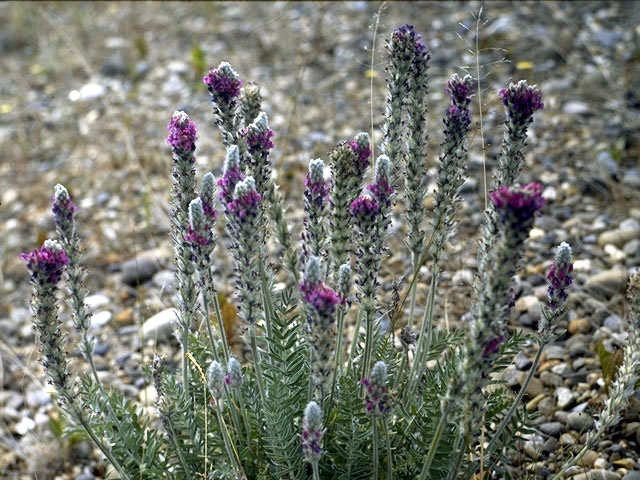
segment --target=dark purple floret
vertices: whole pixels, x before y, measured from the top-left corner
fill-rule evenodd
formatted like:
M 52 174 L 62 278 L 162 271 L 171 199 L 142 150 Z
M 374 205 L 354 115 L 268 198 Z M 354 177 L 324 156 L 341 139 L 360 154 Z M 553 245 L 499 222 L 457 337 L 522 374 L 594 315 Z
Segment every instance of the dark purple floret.
M 304 182 L 304 185 L 308 190 L 318 205 L 321 205 L 329 196 L 330 186 L 328 182 L 323 179 L 317 182 L 312 182 L 311 178 L 309 173 L 307 172 Z
M 381 177 L 378 181 L 371 184 L 366 187 L 376 199 L 381 203 L 387 206 L 389 206 L 391 202 L 391 198 L 394 193 L 394 190 L 389 183 L 387 179 Z
M 32 278 L 43 276 L 48 283 L 55 285 L 60 280 L 65 266 L 68 265 L 68 258 L 66 253 L 56 242 L 46 241 L 40 249 L 35 249 L 28 253 L 24 253 L 20 255 L 21 259 L 27 262 L 27 267 L 32 273 Z
M 450 80 L 448 81 L 445 93 L 450 96 L 453 105 L 460 107 L 466 107 L 470 104 L 471 96 L 476 92 L 476 85 L 473 79 L 470 75 L 460 78 L 457 74 L 453 74 Z
M 372 153 L 370 148 L 368 144 L 359 144 L 357 140 L 355 139 L 348 142 L 352 150 L 356 153 L 357 159 L 357 171 L 364 173 L 369 166 L 370 158 Z
M 230 67 L 223 63 L 215 69 L 211 68 L 208 74 L 203 77 L 203 82 L 207 85 L 210 92 L 214 95 L 227 102 L 236 97 L 240 94 L 240 90 L 243 84 L 241 80 L 238 79 L 233 71 Z
M 257 152 L 264 152 L 273 148 L 274 148 L 274 144 L 271 140 L 275 133 L 272 130 L 260 131 L 245 129 L 241 132 L 246 140 L 248 149 L 251 154 L 255 154 Z
M 249 190 L 242 196 L 235 199 L 228 203 L 227 207 L 230 213 L 232 213 L 235 217 L 240 218 L 257 214 L 259 203 L 262 197 L 260 194 L 253 190 Z
M 365 403 L 365 407 L 368 414 L 379 414 L 384 416 L 388 412 L 389 408 L 387 404 L 387 386 L 378 386 L 373 384 L 370 378 L 363 378 L 360 383 L 366 388 Z
M 358 218 L 364 218 L 375 217 L 380 211 L 380 204 L 374 199 L 368 195 L 361 195 L 352 202 L 350 209 L 350 213 L 355 217 Z
M 314 310 L 316 314 L 323 318 L 331 318 L 334 314 L 336 306 L 341 303 L 341 301 L 337 293 L 330 288 L 321 283 L 309 288 L 303 284 L 300 288 L 304 295 L 305 302 Z
M 516 186 L 508 187 L 504 186 L 491 193 L 490 197 L 496 209 L 513 216 L 516 220 L 523 221 L 527 221 L 533 218 L 534 214 L 544 206 L 545 200 L 542 196 L 542 184 L 533 182 L 522 187 Z
M 202 236 L 195 230 L 194 230 L 192 226 L 188 226 L 188 232 L 184 236 L 185 240 L 193 244 L 196 244 L 201 246 L 205 246 L 211 243 L 210 239 Z
M 196 126 L 190 119 L 186 113 L 179 111 L 172 115 L 170 123 L 166 129 L 170 132 L 166 142 L 173 147 L 172 148 L 178 152 L 193 152 L 195 149 L 195 142 L 197 138 L 196 134 L 197 130 Z
M 540 110 L 544 108 L 543 97 L 541 90 L 536 86 L 529 86 L 524 79 L 516 84 L 511 84 L 506 88 L 500 90 L 499 95 L 511 115 L 520 120 L 527 120 L 532 116 L 535 111 Z
M 53 198 L 52 209 L 55 219 L 56 226 L 60 226 L 61 222 L 72 222 L 74 214 L 77 210 L 77 206 L 73 203 L 70 197 L 65 198 L 67 199 L 62 199 L 58 196 L 54 194 Z
M 233 201 L 233 194 L 236 184 L 244 179 L 244 175 L 239 168 L 231 168 L 226 171 L 222 177 L 218 179 L 217 183 L 220 188 L 219 199 L 226 205 Z
M 409 24 L 406 24 L 394 30 L 392 34 L 392 39 L 401 42 L 405 41 L 414 43 L 417 47 L 420 43 L 424 48 L 424 45 L 419 41 L 422 37 L 422 35 L 416 32 L 413 25 Z
M 557 265 L 555 263 L 551 265 L 547 278 L 549 284 L 548 288 L 549 306 L 551 309 L 555 309 L 562 305 L 567 300 L 568 294 L 567 290 L 571 285 L 573 281 L 573 264 Z
M 502 344 L 504 343 L 506 339 L 504 335 L 500 335 L 489 341 L 485 348 L 483 352 L 483 357 L 487 357 L 497 352 Z
M 215 208 L 213 204 L 209 203 L 205 203 L 204 201 L 202 202 L 203 210 L 204 214 L 206 215 L 210 222 L 214 222 L 217 218 L 218 216 L 218 212 Z

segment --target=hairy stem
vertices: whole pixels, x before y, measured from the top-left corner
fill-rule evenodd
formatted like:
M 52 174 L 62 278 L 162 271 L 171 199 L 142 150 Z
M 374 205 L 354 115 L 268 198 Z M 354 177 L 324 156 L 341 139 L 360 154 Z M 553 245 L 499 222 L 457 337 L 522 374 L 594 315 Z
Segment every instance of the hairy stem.
M 379 454 L 378 449 L 378 445 L 379 441 L 378 438 L 378 434 L 377 421 L 375 415 L 373 415 L 372 418 L 373 444 L 372 442 L 373 467 L 373 480 L 379 480 L 378 467 L 379 460 L 378 458 Z
M 262 372 L 260 366 L 260 359 L 256 338 L 255 325 L 251 325 L 249 333 L 254 366 L 257 381 L 261 399 L 263 405 L 266 405 L 266 392 L 263 379 Z
M 393 480 L 393 462 L 391 452 L 391 446 L 389 433 L 387 421 L 384 416 L 382 419 L 383 430 L 385 438 L 386 447 L 387 453 L 387 480 Z
M 426 480 L 428 476 L 434 458 L 444 430 L 448 422 L 448 419 L 453 401 L 445 400 L 445 404 L 433 438 L 429 447 L 428 453 L 425 458 L 421 473 L 418 480 Z

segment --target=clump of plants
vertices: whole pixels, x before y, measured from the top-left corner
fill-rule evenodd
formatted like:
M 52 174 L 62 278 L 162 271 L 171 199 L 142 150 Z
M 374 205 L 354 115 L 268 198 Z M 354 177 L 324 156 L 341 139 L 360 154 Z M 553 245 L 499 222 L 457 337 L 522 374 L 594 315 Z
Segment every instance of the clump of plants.
M 173 153 L 172 229 L 177 285 L 175 333 L 181 344 L 182 363 L 177 371 L 170 371 L 158 356 L 149 368 L 157 394 L 157 418 L 144 415 L 135 403 L 102 384 L 94 366 L 80 244 L 74 217 L 76 208 L 65 187 L 56 184 L 53 205 L 58 238 L 23 256 L 32 275 L 34 320 L 42 348 L 42 361 L 64 413 L 94 442 L 122 479 L 307 479 L 353 479 L 508 478 L 508 450 L 528 429 L 528 416 L 520 401 L 538 365 L 543 347 L 555 338 L 572 278 L 571 247 L 560 243 L 548 275 L 548 298 L 537 335 L 538 351 L 520 392 L 514 397 L 500 378 L 526 339 L 522 332 L 508 333 L 506 326 L 513 303 L 513 284 L 534 219 L 544 205 L 540 183 L 517 184 L 526 148 L 527 133 L 535 112 L 543 108 L 542 91 L 522 80 L 499 91 L 506 113 L 503 142 L 480 241 L 471 315 L 463 329 L 446 332 L 437 329 L 434 307 L 440 273 L 446 269 L 445 247 L 453 230 L 465 172 L 472 100 L 478 83 L 470 76 L 452 75 L 445 88 L 451 103 L 443 113 L 443 131 L 433 208 L 424 207 L 427 196 L 426 117 L 430 54 L 412 25 L 396 28 L 388 41 L 387 96 L 381 152 L 374 158 L 368 134 L 362 132 L 336 146 L 324 159 L 311 159 L 305 181 L 302 243 L 295 242 L 284 217 L 284 204 L 273 176 L 270 156 L 275 141 L 257 84 L 245 84 L 225 61 L 204 76 L 226 152 L 222 176 L 216 180 L 211 172 L 197 180 L 195 162 L 198 128 L 185 112 L 175 112 L 170 118 L 168 141 Z M 638 378 L 640 339 L 640 280 L 635 278 L 629 291 L 632 308 L 630 339 L 608 403 L 584 450 L 562 469 L 566 470 L 616 421 Z M 234 358 L 228 343 L 211 267 L 224 249 L 234 259 L 235 291 L 248 352 L 245 359 Z M 404 217 L 411 275 L 399 290 L 391 312 L 381 304 L 379 270 L 388 254 L 389 228 L 394 211 Z M 90 374 L 71 374 L 55 296 L 63 277 L 75 325 L 81 335 L 80 349 L 90 368 Z M 417 291 L 424 265 L 431 271 L 426 303 L 419 309 Z M 274 292 L 274 266 L 284 266 L 289 273 L 289 288 Z M 229 241 L 220 241 L 215 234 L 218 222 L 224 222 Z M 266 245 L 271 236 L 279 243 L 277 256 L 270 255 Z M 354 338 L 346 338 L 347 324 L 355 324 Z M 193 328 L 204 318 L 205 331 Z

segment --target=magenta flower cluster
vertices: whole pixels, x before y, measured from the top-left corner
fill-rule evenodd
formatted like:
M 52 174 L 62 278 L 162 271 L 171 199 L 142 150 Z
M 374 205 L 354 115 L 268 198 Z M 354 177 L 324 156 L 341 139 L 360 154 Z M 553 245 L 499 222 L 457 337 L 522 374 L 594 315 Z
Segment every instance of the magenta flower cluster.
M 331 319 L 335 312 L 336 306 L 343 302 L 335 291 L 321 283 L 313 285 L 309 285 L 305 282 L 300 287 L 300 289 L 304 295 L 303 299 L 313 310 L 320 318 L 327 319 Z
M 421 41 L 422 35 L 416 32 L 413 25 L 409 24 L 406 24 L 394 30 L 392 34 L 392 41 L 409 44 L 414 47 L 415 52 L 424 52 L 426 49 L 425 45 Z
M 483 353 L 483 357 L 487 357 L 494 354 L 499 350 L 500 346 L 504 343 L 506 339 L 504 335 L 498 335 L 498 336 L 490 340 L 485 347 Z
M 237 218 L 241 219 L 249 216 L 253 216 L 257 215 L 260 201 L 262 196 L 254 190 L 248 190 L 243 195 L 236 198 L 229 202 L 227 206 L 229 212 Z
M 252 129 L 244 129 L 242 133 L 247 143 L 247 147 L 250 153 L 254 154 L 258 152 L 264 152 L 274 148 L 274 144 L 271 140 L 275 133 L 270 129 L 263 131 Z
M 24 253 L 20 255 L 21 259 L 27 262 L 27 267 L 32 273 L 34 279 L 39 277 L 50 284 L 55 285 L 61 278 L 65 266 L 68 266 L 68 258 L 66 253 L 57 242 L 47 240 L 40 249 L 35 249 L 28 253 Z
M 547 276 L 548 284 L 548 291 L 549 307 L 553 310 L 559 309 L 567 299 L 568 295 L 567 291 L 573 281 L 573 265 L 571 262 L 571 249 L 568 244 L 563 242 L 558 248 L 555 260 L 551 266 Z
M 361 384 L 365 387 L 366 391 L 365 398 L 365 407 L 368 414 L 379 416 L 385 416 L 388 412 L 390 407 L 388 389 L 386 385 L 387 369 L 386 364 L 379 360 L 374 366 L 369 377 L 361 379 Z
M 370 159 L 372 152 L 369 146 L 368 142 L 368 138 L 363 137 L 363 140 L 359 142 L 357 138 L 353 140 L 349 141 L 349 145 L 353 151 L 356 155 L 356 169 L 358 173 L 358 176 L 362 175 L 366 170 L 369 167 Z
M 510 187 L 504 186 L 491 193 L 490 197 L 496 209 L 512 216 L 517 220 L 522 221 L 527 221 L 531 219 L 537 211 L 541 209 L 545 204 L 545 199 L 541 196 L 542 189 L 542 185 L 536 182 L 532 182 L 522 187 Z
M 233 166 L 226 170 L 221 178 L 218 179 L 217 183 L 220 188 L 219 198 L 226 206 L 233 201 L 233 194 L 236 184 L 244 179 L 244 175 L 238 166 Z
M 60 195 L 53 194 L 52 211 L 55 218 L 55 222 L 58 227 L 63 224 L 71 224 L 73 221 L 73 217 L 78 207 L 74 204 L 68 195 L 64 198 Z
M 351 215 L 360 223 L 371 221 L 380 213 L 381 209 L 380 204 L 373 198 L 370 195 L 364 194 L 359 196 L 351 203 L 350 210 Z
M 312 201 L 314 201 L 316 205 L 321 206 L 329 197 L 329 193 L 331 186 L 323 177 L 314 182 L 309 172 L 307 172 L 304 182 L 304 185 L 306 188 L 310 192 Z
M 167 143 L 175 150 L 178 152 L 193 152 L 195 149 L 195 145 L 197 129 L 195 124 L 190 119 L 186 113 L 181 111 L 177 111 L 172 116 L 167 129 L 170 132 L 167 139 Z
M 211 244 L 211 240 L 207 237 L 203 236 L 191 225 L 189 225 L 187 233 L 184 235 L 184 239 L 192 244 L 196 244 L 202 246 L 206 246 Z
M 449 80 L 445 89 L 445 93 L 450 96 L 453 105 L 460 108 L 467 108 L 471 100 L 471 96 L 476 92 L 476 84 L 470 75 L 460 78 L 457 74 L 453 74 L 450 80 Z
M 240 90 L 243 84 L 242 81 L 229 73 L 222 63 L 220 66 L 215 69 L 211 68 L 208 74 L 203 77 L 203 83 L 206 84 L 211 93 L 226 101 L 236 97 L 240 94 Z
M 536 85 L 529 86 L 524 79 L 516 84 L 511 84 L 506 88 L 500 90 L 499 95 L 510 113 L 516 117 L 525 121 L 529 119 L 535 111 L 543 109 L 545 104 L 542 101 L 543 96 L 541 91 Z

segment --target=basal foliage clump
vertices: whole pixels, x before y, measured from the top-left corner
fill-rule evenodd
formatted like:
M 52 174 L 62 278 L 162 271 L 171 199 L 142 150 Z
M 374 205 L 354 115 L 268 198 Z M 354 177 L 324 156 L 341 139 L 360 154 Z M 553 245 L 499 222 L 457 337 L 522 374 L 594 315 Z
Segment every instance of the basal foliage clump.
M 22 256 L 32 274 L 34 319 L 42 347 L 42 361 L 64 412 L 98 447 L 121 479 L 405 479 L 508 478 L 508 449 L 529 429 L 529 418 L 520 400 L 538 365 L 543 347 L 555 338 L 572 278 L 571 248 L 566 242 L 558 246 L 548 277 L 548 299 L 536 338 L 538 353 L 521 390 L 515 398 L 499 379 L 527 338 L 520 332 L 508 333 L 506 326 L 514 300 L 512 287 L 535 216 L 544 206 L 540 183 L 517 184 L 533 114 L 543 108 L 541 90 L 522 80 L 498 92 L 506 109 L 504 139 L 480 241 L 471 317 L 462 330 L 442 331 L 435 328 L 434 307 L 440 273 L 446 268 L 445 246 L 454 229 L 465 169 L 476 81 L 453 74 L 445 88 L 451 102 L 443 114 L 443 130 L 433 207 L 427 210 L 426 125 L 430 53 L 411 25 L 395 30 L 388 41 L 387 96 L 381 153 L 374 162 L 368 135 L 362 132 L 336 146 L 325 159 L 311 159 L 305 180 L 302 244 L 298 247 L 284 218 L 284 203 L 272 174 L 270 154 L 275 144 L 257 84 L 244 84 L 231 66 L 224 62 L 204 76 L 226 152 L 221 178 L 206 173 L 198 187 L 195 164 L 198 128 L 184 111 L 171 115 L 168 142 L 173 152 L 172 230 L 178 290 L 175 329 L 182 353 L 180 369 L 171 372 L 159 356 L 147 367 L 157 392 L 156 417 L 147 417 L 130 399 L 103 386 L 94 366 L 81 252 L 74 217 L 76 208 L 63 185 L 56 185 L 53 206 L 59 240 L 47 240 L 42 247 Z M 638 378 L 640 335 L 640 284 L 634 279 L 630 288 L 631 332 L 620 372 L 612 387 L 615 396 L 609 401 L 587 445 L 563 470 L 571 466 L 617 419 Z M 231 356 L 211 268 L 220 250 L 226 248 L 234 262 L 235 292 L 248 353 L 243 360 Z M 388 253 L 390 219 L 395 214 L 405 219 L 410 274 L 391 311 L 381 304 L 379 270 Z M 63 276 L 75 326 L 81 334 L 80 349 L 91 371 L 75 380 L 65 352 L 67 340 L 59 322 L 56 291 Z M 431 271 L 427 301 L 419 310 L 416 289 L 424 265 Z M 274 265 L 289 270 L 289 288 L 274 291 Z M 217 222 L 224 222 L 229 239 L 222 242 L 215 236 Z M 267 240 L 272 236 L 278 241 L 277 256 L 270 255 Z M 348 323 L 355 323 L 354 338 L 345 338 Z M 384 317 L 401 330 L 382 329 Z M 205 331 L 193 328 L 204 317 Z

